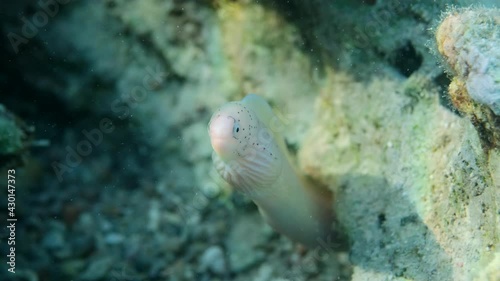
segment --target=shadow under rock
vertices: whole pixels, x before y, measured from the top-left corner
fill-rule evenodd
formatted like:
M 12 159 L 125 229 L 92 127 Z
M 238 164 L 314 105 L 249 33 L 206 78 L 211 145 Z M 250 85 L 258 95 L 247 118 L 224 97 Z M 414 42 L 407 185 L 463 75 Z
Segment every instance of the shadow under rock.
M 340 224 L 344 227 L 351 244 L 350 259 L 354 266 L 358 266 L 369 272 L 384 273 L 398 277 L 403 277 L 418 281 L 431 280 L 452 280 L 452 273 L 451 260 L 435 239 L 434 235 L 422 221 L 412 203 L 406 197 L 404 192 L 412 186 L 391 186 L 385 178 L 364 175 L 348 174 L 341 178 L 341 184 L 336 196 L 336 210 Z

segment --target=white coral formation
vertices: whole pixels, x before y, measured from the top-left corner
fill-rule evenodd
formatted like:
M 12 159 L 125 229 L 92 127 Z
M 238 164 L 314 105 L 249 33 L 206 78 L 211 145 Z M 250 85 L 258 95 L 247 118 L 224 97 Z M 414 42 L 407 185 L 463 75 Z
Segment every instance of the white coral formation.
M 500 9 L 474 9 L 472 10 L 463 10 L 455 11 L 446 16 L 439 26 L 436 33 L 436 40 L 438 44 L 438 50 L 445 58 L 457 76 L 458 79 L 464 82 L 467 91 L 473 100 L 480 103 L 488 106 L 496 115 L 500 115 Z

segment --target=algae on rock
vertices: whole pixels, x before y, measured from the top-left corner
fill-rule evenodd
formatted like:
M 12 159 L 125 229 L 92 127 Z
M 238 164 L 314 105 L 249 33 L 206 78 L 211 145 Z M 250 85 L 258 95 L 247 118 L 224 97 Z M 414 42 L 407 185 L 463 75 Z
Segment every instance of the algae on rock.
M 22 163 L 22 160 L 28 150 L 30 137 L 32 133 L 33 129 L 25 125 L 24 122 L 9 111 L 0 103 L 0 168 L 3 168 L 7 165 L 11 166 L 14 165 L 16 166 Z

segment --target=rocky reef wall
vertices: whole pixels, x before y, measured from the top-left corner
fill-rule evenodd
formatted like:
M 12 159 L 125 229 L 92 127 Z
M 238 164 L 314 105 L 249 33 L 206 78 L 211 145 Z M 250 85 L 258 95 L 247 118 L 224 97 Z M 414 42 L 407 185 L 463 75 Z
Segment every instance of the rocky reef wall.
M 447 94 L 453 74 L 437 50 L 434 33 L 446 10 L 477 5 L 494 11 L 495 1 L 340 1 L 160 0 L 54 1 L 42 2 L 25 0 L 0 5 L 7 12 L 1 21 L 2 35 L 0 47 L 2 104 L 35 129 L 32 141 L 48 145 L 31 148 L 31 157 L 25 156 L 27 144 L 18 150 L 24 160 L 19 185 L 26 187 L 19 193 L 19 208 L 24 222 L 18 230 L 20 239 L 40 247 L 19 246 L 20 276 L 34 280 L 74 279 L 93 280 L 303 280 L 497 280 L 500 275 L 499 241 L 500 221 L 500 152 L 497 146 L 486 144 L 484 130 L 493 119 L 481 118 L 482 127 Z M 212 111 L 226 101 L 241 99 L 246 93 L 257 93 L 270 102 L 285 125 L 282 133 L 300 171 L 335 191 L 336 226 L 346 239 L 333 249 L 315 249 L 302 253 L 263 223 L 249 199 L 231 193 L 213 171 L 207 125 Z M 2 141 L 1 155 L 12 153 Z M 91 144 L 91 153 L 82 153 L 87 143 Z

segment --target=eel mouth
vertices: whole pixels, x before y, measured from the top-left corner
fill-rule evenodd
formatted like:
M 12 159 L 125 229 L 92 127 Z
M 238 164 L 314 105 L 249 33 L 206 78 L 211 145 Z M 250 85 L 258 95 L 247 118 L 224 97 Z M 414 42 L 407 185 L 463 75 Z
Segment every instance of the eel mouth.
M 226 116 L 218 114 L 211 119 L 208 126 L 208 131 L 210 138 L 211 144 L 215 152 L 219 155 L 227 155 L 230 151 L 234 138 L 233 134 L 233 130 L 235 123 L 234 118 L 230 116 Z

